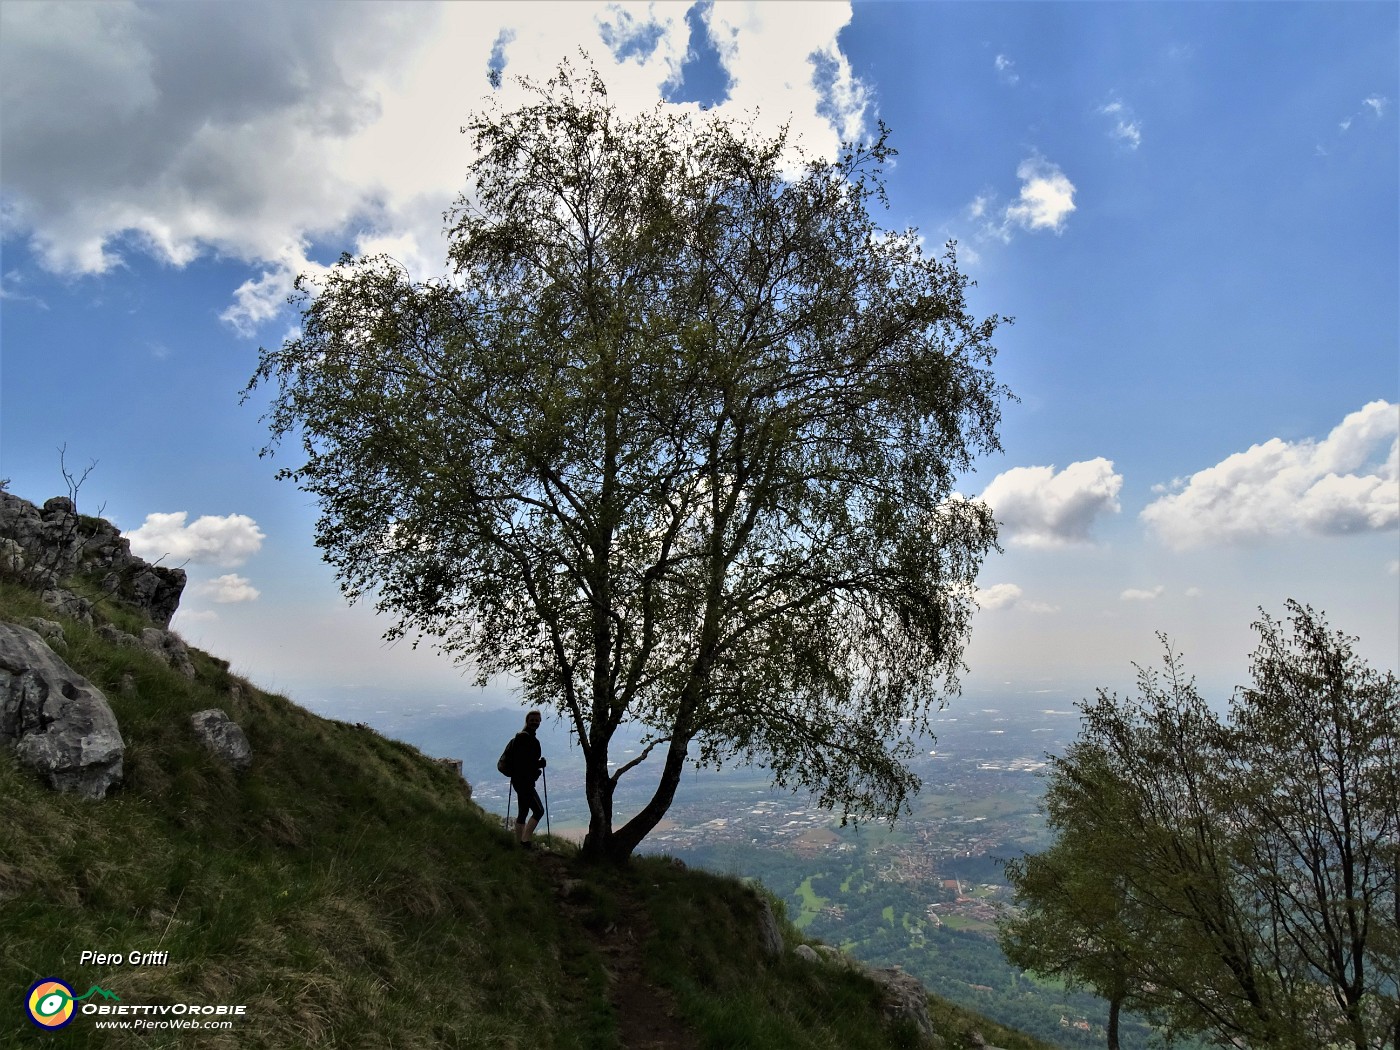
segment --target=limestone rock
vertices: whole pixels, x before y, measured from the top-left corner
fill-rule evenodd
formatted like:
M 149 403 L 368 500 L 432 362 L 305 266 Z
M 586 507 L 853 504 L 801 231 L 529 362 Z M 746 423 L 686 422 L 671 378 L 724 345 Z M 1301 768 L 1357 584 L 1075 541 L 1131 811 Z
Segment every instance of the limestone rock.
M 761 947 L 765 955 L 771 958 L 780 958 L 784 952 L 784 942 L 782 933 L 768 900 L 760 895 L 755 895 L 758 906 L 758 930 Z
M 153 652 L 178 672 L 188 679 L 193 680 L 196 676 L 196 670 L 191 660 L 185 643 L 175 632 L 152 628 L 145 628 L 139 642 Z
M 21 762 L 41 775 L 56 790 L 77 792 L 91 798 L 101 798 L 122 779 L 124 745 L 115 716 L 102 692 L 68 666 L 35 632 L 14 624 L 0 622 L 0 744 L 13 746 Z
M 141 644 L 140 640 L 110 624 L 103 624 L 97 628 L 96 634 L 109 644 L 123 648 L 139 648 Z
M 70 617 L 90 626 L 94 623 L 91 602 L 66 590 L 56 588 L 43 591 L 41 595 L 41 602 L 61 615 Z
M 246 770 L 252 763 L 252 751 L 246 736 L 240 726 L 230 720 L 223 710 L 215 708 L 197 712 L 189 717 L 197 735 L 207 748 L 220 759 L 240 771 Z
M 15 541 L 7 537 L 0 537 L 0 570 L 12 575 L 19 575 L 23 573 L 28 565 L 24 555 L 24 549 Z
M 26 626 L 42 637 L 49 646 L 57 651 L 61 652 L 67 649 L 66 637 L 62 625 L 57 622 L 39 617 L 31 617 L 27 622 Z
M 821 962 L 822 958 L 814 948 L 805 944 L 801 944 L 794 950 L 794 954 L 805 961 L 813 964 L 817 964 Z
M 881 969 L 867 969 L 868 975 L 882 987 L 882 1009 L 886 1017 L 892 1021 L 910 1021 L 926 1040 L 934 1042 L 939 1040 L 928 1012 L 927 992 L 922 984 L 913 976 L 896 967 Z
M 150 564 L 130 552 L 130 543 L 110 521 L 78 515 L 71 499 L 59 496 L 46 502 L 42 509 L 11 493 L 0 491 L 0 568 L 20 578 L 36 589 L 58 592 L 58 582 L 80 572 L 100 582 L 105 596 L 138 610 L 163 627 L 169 626 L 187 579 L 184 571 Z

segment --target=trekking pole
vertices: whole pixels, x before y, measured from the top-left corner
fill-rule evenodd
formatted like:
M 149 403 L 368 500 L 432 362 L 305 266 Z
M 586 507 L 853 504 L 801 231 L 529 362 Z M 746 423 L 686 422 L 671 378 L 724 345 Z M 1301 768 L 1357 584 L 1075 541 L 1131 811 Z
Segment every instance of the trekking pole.
M 513 781 L 508 788 L 507 807 L 503 823 L 506 830 L 510 830 L 510 809 L 513 790 Z
M 547 771 L 542 769 L 545 800 L 547 835 L 552 836 L 552 831 L 550 825 L 550 819 L 547 780 Z

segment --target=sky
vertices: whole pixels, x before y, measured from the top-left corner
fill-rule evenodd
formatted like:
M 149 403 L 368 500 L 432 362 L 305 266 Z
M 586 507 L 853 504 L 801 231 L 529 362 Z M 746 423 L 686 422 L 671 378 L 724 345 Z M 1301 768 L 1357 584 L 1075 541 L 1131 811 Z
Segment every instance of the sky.
M 808 149 L 826 156 L 888 124 L 898 156 L 888 175 L 888 229 L 917 228 L 931 253 L 954 240 L 975 313 L 1015 317 L 998 332 L 996 373 L 1018 398 L 1003 407 L 1002 452 L 982 459 L 959 487 L 996 510 L 1003 549 L 983 566 L 964 683 L 965 697 L 1066 705 L 1101 688 L 1130 693 L 1138 665 L 1158 664 L 1165 635 L 1208 696 L 1221 700 L 1246 679 L 1260 609 L 1281 618 L 1290 597 L 1321 611 L 1379 669 L 1400 665 L 1400 71 L 1400 7 L 1392 3 L 356 3 L 55 3 L 0 0 L 0 472 L 10 491 L 40 504 L 78 480 L 79 510 L 113 519 L 143 557 L 185 567 L 190 579 L 173 627 L 262 686 L 304 701 L 331 695 L 460 696 L 485 705 L 512 703 L 508 681 L 478 689 L 440 654 L 379 640 L 390 622 L 345 601 L 313 542 L 314 502 L 274 472 L 292 456 L 264 458 L 266 394 L 240 398 L 264 346 L 276 346 L 299 322 L 286 300 L 294 275 L 327 267 L 343 252 L 389 252 L 423 279 L 445 271 L 442 215 L 464 186 L 470 146 L 458 129 L 496 93 L 508 105 L 521 97 L 514 76 L 544 77 L 582 47 L 623 109 L 665 105 L 792 126 Z

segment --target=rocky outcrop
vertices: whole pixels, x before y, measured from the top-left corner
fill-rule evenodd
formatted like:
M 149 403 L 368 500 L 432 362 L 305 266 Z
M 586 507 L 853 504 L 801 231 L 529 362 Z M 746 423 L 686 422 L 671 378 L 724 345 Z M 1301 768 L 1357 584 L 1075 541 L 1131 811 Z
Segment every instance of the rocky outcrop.
M 200 711 L 190 715 L 190 721 L 197 736 L 207 749 L 219 759 L 239 771 L 245 771 L 252 763 L 252 749 L 241 727 L 231 720 L 223 710 L 215 708 Z
M 929 1044 L 939 1040 L 928 1011 L 928 994 L 920 980 L 896 967 L 894 968 L 870 969 L 865 971 L 881 988 L 881 1007 L 886 1018 L 895 1022 L 904 1022 L 912 1025 Z
M 161 627 L 167 627 L 177 608 L 187 578 L 183 570 L 153 565 L 132 554 L 129 542 L 110 521 L 77 514 L 72 500 L 63 496 L 50 499 L 41 508 L 11 493 L 0 491 L 0 569 L 20 578 L 45 595 L 45 601 L 59 611 L 91 623 L 91 609 L 73 611 L 73 596 L 59 587 L 60 582 L 77 573 L 91 577 L 110 599 L 142 612 Z
M 874 981 L 880 987 L 882 1012 L 889 1022 L 907 1024 L 919 1033 L 925 1046 L 936 1048 L 944 1046 L 944 1039 L 937 1033 L 928 1009 L 928 992 L 919 980 L 899 967 L 885 968 L 872 968 L 853 959 L 833 947 L 823 944 L 813 947 L 802 943 L 793 950 L 795 956 L 813 965 L 826 965 L 858 971 Z
M 13 747 L 22 763 L 40 774 L 56 790 L 73 791 L 92 798 L 100 798 L 121 781 L 125 747 L 116 721 L 104 694 L 65 663 L 36 632 L 14 624 L 0 623 L 0 745 Z
M 758 934 L 761 948 L 765 955 L 771 958 L 781 957 L 785 949 L 784 939 L 776 917 L 767 899 L 760 895 L 756 895 L 758 906 Z

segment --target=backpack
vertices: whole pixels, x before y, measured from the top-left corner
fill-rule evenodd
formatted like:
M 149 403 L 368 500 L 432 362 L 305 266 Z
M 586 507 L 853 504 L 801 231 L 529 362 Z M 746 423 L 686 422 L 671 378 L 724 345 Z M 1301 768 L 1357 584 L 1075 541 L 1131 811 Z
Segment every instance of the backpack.
M 496 766 L 499 773 L 509 778 L 513 776 L 515 760 L 514 754 L 515 738 L 512 737 L 498 759 Z

